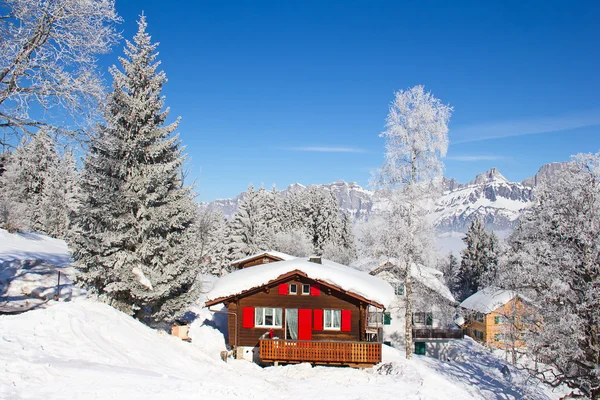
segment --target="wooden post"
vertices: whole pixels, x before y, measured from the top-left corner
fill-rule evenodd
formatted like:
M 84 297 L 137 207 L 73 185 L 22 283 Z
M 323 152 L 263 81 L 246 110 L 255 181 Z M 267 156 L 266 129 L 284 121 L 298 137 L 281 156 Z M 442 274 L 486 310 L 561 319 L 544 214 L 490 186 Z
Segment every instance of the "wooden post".
M 58 301 L 59 301 L 60 297 L 60 281 L 61 273 L 62 272 L 58 271 L 57 292 L 56 290 L 55 300 Z

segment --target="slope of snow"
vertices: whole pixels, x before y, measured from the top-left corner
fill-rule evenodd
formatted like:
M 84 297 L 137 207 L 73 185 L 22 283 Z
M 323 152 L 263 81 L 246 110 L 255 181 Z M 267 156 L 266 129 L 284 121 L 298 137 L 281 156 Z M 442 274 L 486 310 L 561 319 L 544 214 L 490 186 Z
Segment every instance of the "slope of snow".
M 310 278 L 332 284 L 344 290 L 358 295 L 387 307 L 394 297 L 394 291 L 390 284 L 383 280 L 353 268 L 328 260 L 322 259 L 322 264 L 314 263 L 302 258 L 259 265 L 233 272 L 219 279 L 207 296 L 208 301 L 238 294 L 250 289 L 262 286 L 284 274 L 296 270 L 303 272 Z
M 82 291 L 72 285 L 75 272 L 69 264 L 71 260 L 68 248 L 65 241 L 34 233 L 10 233 L 0 228 L 0 313 L 12 313 L 43 306 L 59 292 L 58 283 L 58 275 L 60 271 L 60 299 L 68 299 L 82 295 Z
M 56 239 L 40 234 L 34 233 L 10 233 L 3 229 L 0 229 L 0 263 L 25 260 L 42 260 L 46 263 L 58 266 L 63 266 L 71 262 L 68 247 L 64 240 Z
M 499 370 L 505 364 L 468 339 L 453 345 L 450 363 L 418 356 L 408 362 L 401 351 L 384 346 L 384 363 L 369 369 L 312 367 L 308 364 L 263 368 L 248 362 L 229 359 L 227 363 L 220 360 L 219 353 L 225 346 L 222 334 L 210 326 L 212 321 L 196 320 L 191 329 L 192 343 L 187 343 L 166 334 L 151 329 L 106 305 L 86 300 L 78 300 L 14 316 L 0 316 L 0 399 L 165 399 L 169 398 L 186 399 L 303 399 L 310 398 L 375 400 L 393 398 L 420 399 L 538 399 L 559 398 L 548 390 L 528 383 L 519 372 L 511 368 L 512 377 L 506 377 Z

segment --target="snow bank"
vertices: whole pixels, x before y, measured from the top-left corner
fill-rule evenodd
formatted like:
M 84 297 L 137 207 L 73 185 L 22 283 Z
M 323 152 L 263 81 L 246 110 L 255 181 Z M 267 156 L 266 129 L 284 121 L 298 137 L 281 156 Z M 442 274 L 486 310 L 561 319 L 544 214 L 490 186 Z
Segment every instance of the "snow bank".
M 488 287 L 477 292 L 466 299 L 460 304 L 460 307 L 482 313 L 487 314 L 506 304 L 516 296 L 515 292 L 492 287 Z
M 389 283 L 381 279 L 347 266 L 323 259 L 321 264 L 311 262 L 306 259 L 298 258 L 290 260 L 259 265 L 233 272 L 219 279 L 207 296 L 207 300 L 213 300 L 238 294 L 250 289 L 262 286 L 291 271 L 298 270 L 306 274 L 309 278 L 325 282 L 388 307 L 394 296 L 394 291 Z
M 44 260 L 45 263 L 60 266 L 65 266 L 71 262 L 68 247 L 64 240 L 56 239 L 37 233 L 10 233 L 3 229 L 0 229 L 0 263 L 24 260 Z
M 348 368 L 312 367 L 307 364 L 263 368 L 248 362 L 229 359 L 227 363 L 221 361 L 219 354 L 226 346 L 222 334 L 210 326 L 211 321 L 197 320 L 190 331 L 191 344 L 150 328 L 104 304 L 83 299 L 13 316 L 0 316 L 0 399 L 7 399 L 150 399 L 264 399 L 269 398 L 293 400 L 310 398 L 375 400 L 395 398 L 418 399 L 538 399 L 559 398 L 544 387 L 536 387 L 511 367 L 512 377 L 509 381 L 499 370 L 505 363 L 488 353 L 480 345 L 468 340 L 455 342 L 451 362 L 418 356 L 406 361 L 403 351 L 383 346 L 383 364 L 364 370 Z

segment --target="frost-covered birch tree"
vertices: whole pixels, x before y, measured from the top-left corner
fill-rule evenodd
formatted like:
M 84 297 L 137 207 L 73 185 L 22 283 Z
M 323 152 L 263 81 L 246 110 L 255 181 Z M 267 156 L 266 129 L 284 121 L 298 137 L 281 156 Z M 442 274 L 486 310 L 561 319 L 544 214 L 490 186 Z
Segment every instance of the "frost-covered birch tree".
M 535 204 L 510 239 L 510 247 L 503 258 L 498 284 L 518 292 L 528 298 L 535 309 L 535 319 L 528 322 L 529 330 L 525 339 L 528 355 L 539 363 L 527 366 L 530 372 L 553 386 L 564 384 L 573 390 L 573 396 L 600 399 L 600 153 L 576 155 L 571 163 L 551 180 L 545 182 L 537 191 Z
M 113 65 L 110 71 L 113 77 L 113 89 L 109 97 L 105 118 L 106 126 L 100 128 L 87 156 L 82 181 L 82 204 L 71 243 L 74 258 L 81 271 L 81 281 L 102 299 L 143 321 L 151 323 L 175 317 L 194 298 L 198 271 L 191 229 L 196 215 L 196 207 L 190 189 L 183 184 L 182 166 L 185 158 L 178 135 L 171 135 L 177 128 L 178 120 L 166 125 L 169 110 L 164 108 L 164 98 L 160 95 L 167 76 L 158 67 L 156 48 L 146 30 L 146 19 L 141 16 L 133 43 L 127 42 L 125 56 L 120 58 L 122 70 Z
M 49 1 L 27 0 L 3 0 L 0 4 L 0 128 L 9 135 L 0 139 L 8 141 L 14 134 L 19 135 L 26 131 L 35 132 L 42 126 L 54 125 L 55 130 L 74 131 L 65 127 L 64 112 L 70 114 L 72 122 L 83 122 L 86 116 L 98 109 L 97 105 L 102 101 L 104 90 L 96 66 L 97 55 L 108 53 L 119 38 L 114 26 L 121 21 L 115 12 L 114 0 L 57 0 Z M 32 107 L 44 109 L 43 113 L 29 113 Z M 60 126 L 52 121 L 51 116 L 60 116 Z
M 390 107 L 386 122 L 386 129 L 380 136 L 385 138 L 386 146 L 385 160 L 379 171 L 374 183 L 380 190 L 383 200 L 379 207 L 378 231 L 373 233 L 374 245 L 372 253 L 382 265 L 387 262 L 392 273 L 405 282 L 405 328 L 406 357 L 411 358 L 413 350 L 412 329 L 412 270 L 421 265 L 430 265 L 434 262 L 433 245 L 433 228 L 427 217 L 431 210 L 437 191 L 435 183 L 441 177 L 443 165 L 441 159 L 446 154 L 448 145 L 448 122 L 453 108 L 443 104 L 422 86 L 416 86 L 410 89 L 397 91 Z

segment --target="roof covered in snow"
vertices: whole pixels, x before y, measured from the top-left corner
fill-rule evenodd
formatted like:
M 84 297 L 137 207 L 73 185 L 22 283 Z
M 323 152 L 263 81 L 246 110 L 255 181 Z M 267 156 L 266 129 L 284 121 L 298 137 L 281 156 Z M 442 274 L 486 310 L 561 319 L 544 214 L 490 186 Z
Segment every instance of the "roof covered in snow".
M 353 268 L 324 259 L 321 264 L 311 262 L 306 258 L 295 258 L 290 260 L 257 265 L 252 267 L 235 271 L 219 279 L 215 284 L 213 288 L 207 295 L 207 302 L 230 297 L 264 285 L 290 272 L 298 271 L 304 274 L 309 278 L 328 284 L 355 295 L 359 296 L 383 306 L 387 308 L 394 297 L 394 290 L 388 282 Z
M 296 259 L 296 257 L 288 254 L 276 251 L 270 251 L 265 251 L 258 253 L 233 261 L 231 265 L 237 265 L 254 259 L 266 256 L 270 256 L 285 261 L 289 260 Z
M 490 313 L 498 308 L 503 306 L 512 300 L 512 299 L 518 295 L 515 292 L 494 287 L 487 287 L 477 292 L 466 299 L 460 304 L 461 307 L 466 309 L 475 311 L 486 314 Z

